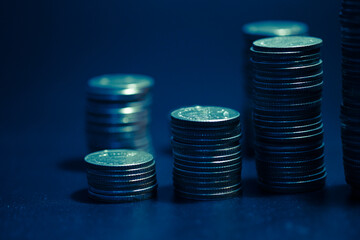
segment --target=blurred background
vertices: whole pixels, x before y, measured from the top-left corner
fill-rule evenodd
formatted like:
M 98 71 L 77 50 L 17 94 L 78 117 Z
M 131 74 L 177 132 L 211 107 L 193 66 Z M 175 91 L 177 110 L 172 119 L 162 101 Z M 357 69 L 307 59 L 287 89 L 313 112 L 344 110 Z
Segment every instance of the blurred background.
M 341 92 L 340 26 L 338 16 L 340 0 L 304 0 L 298 1 L 276 0 L 226 0 L 222 1 L 198 0 L 144 0 L 118 1 L 112 0 L 96 1 L 92 0 L 62 1 L 45 0 L 31 1 L 10 0 L 0 2 L 1 34 L 0 106 L 2 110 L 0 144 L 4 149 L 0 170 L 2 183 L 0 203 L 4 206 L 22 203 L 39 204 L 45 201 L 50 207 L 60 202 L 71 209 L 77 191 L 86 187 L 86 177 L 82 171 L 81 158 L 86 152 L 84 128 L 85 118 L 85 88 L 88 78 L 107 73 L 139 73 L 152 76 L 155 80 L 152 132 L 157 157 L 158 179 L 160 184 L 171 185 L 171 156 L 166 154 L 169 144 L 168 114 L 173 109 L 188 105 L 218 105 L 240 110 L 244 98 L 242 64 L 244 60 L 242 54 L 244 41 L 241 28 L 244 23 L 261 20 L 295 20 L 309 24 L 310 35 L 323 38 L 322 56 L 324 63 L 324 84 L 323 107 L 326 146 L 329 174 L 328 185 L 345 185 L 342 168 L 339 111 Z M 14 220 L 15 209 L 5 213 L 10 220 L 0 228 L 12 227 L 21 220 Z M 23 223 L 23 232 L 29 226 Z
M 7 111 L 6 118 L 2 120 L 8 125 L 7 130 L 23 132 L 27 128 L 47 128 L 48 133 L 59 128 L 63 129 L 62 134 L 69 134 L 67 141 L 74 141 L 74 149 L 84 149 L 83 133 L 85 96 L 84 91 L 88 78 L 105 73 L 142 73 L 155 77 L 156 85 L 154 92 L 153 121 L 154 137 L 157 138 L 156 132 L 167 131 L 167 115 L 169 111 L 181 106 L 200 104 L 228 106 L 239 110 L 244 94 L 243 88 L 242 59 L 243 38 L 241 28 L 243 24 L 253 21 L 270 19 L 303 21 L 309 25 L 310 35 L 322 38 L 324 42 L 322 53 L 324 64 L 324 112 L 326 125 L 338 123 L 341 78 L 340 73 L 340 28 L 338 19 L 339 1 L 287 1 L 283 0 L 261 1 L 175 1 L 92 1 L 14 1 L 2 1 L 2 65 L 1 78 L 3 82 L 1 107 Z M 166 144 L 167 138 L 159 138 L 154 143 Z M 43 111 L 48 113 L 39 120 L 38 117 Z M 24 121 L 33 123 L 24 125 Z

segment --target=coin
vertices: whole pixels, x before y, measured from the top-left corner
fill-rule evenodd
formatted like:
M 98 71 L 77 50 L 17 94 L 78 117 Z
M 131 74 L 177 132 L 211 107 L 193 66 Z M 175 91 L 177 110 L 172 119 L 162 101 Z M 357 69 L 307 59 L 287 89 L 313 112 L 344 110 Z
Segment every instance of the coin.
M 282 21 L 270 20 L 268 21 L 262 21 L 249 23 L 244 25 L 243 28 L 243 33 L 247 35 L 253 36 L 257 36 L 259 38 L 277 36 L 301 35 L 306 35 L 308 31 L 308 26 L 305 24 L 301 22 L 293 21 Z
M 88 85 L 88 90 L 87 88 L 88 93 L 103 97 L 100 99 L 108 99 L 108 98 L 112 99 L 116 98 L 117 99 L 129 99 L 129 98 L 142 93 L 144 89 L 150 89 L 153 85 L 153 80 L 150 76 L 140 75 L 131 74 L 133 75 L 121 74 L 111 74 L 107 75 L 104 75 L 93 78 L 89 80 Z
M 360 157 L 358 149 L 360 145 L 360 107 L 360 96 L 359 91 L 360 87 L 359 83 L 360 56 L 360 46 L 359 42 L 360 36 L 360 20 L 359 16 L 360 10 L 360 6 L 358 1 L 346 0 L 342 0 L 340 15 L 341 31 L 342 71 L 342 100 L 340 117 L 341 121 L 341 134 L 343 149 L 343 159 L 345 178 L 348 184 L 352 187 L 354 192 L 359 192 L 360 186 L 359 176 L 360 172 Z
M 322 44 L 322 39 L 308 36 L 285 36 L 283 37 L 277 37 L 260 39 L 253 42 L 253 46 L 254 50 L 263 51 L 276 51 L 281 52 L 302 51 L 306 51 L 320 48 Z
M 152 153 L 152 148 L 151 137 L 149 129 L 150 123 L 151 101 L 152 103 L 151 92 L 154 82 L 152 78 L 144 75 L 128 74 L 109 74 L 92 78 L 88 81 L 87 88 L 86 121 L 86 134 L 89 152 L 107 149 L 115 149 L 120 148 L 144 150 Z M 145 138 L 147 142 L 146 144 L 138 144 Z
M 97 152 L 89 154 L 85 158 L 85 162 L 93 167 L 106 168 L 127 169 L 137 167 L 141 167 L 149 165 L 153 162 L 153 158 L 151 154 L 145 152 L 133 150 L 106 150 Z
M 324 161 L 323 127 L 321 114 L 322 92 L 322 63 L 320 56 L 321 39 L 310 37 L 292 36 L 290 37 L 283 37 L 267 38 L 254 41 L 251 50 L 254 75 L 253 80 L 253 115 L 255 135 L 255 147 L 257 172 L 260 185 L 270 191 L 292 193 L 298 191 L 310 191 L 324 185 L 317 182 L 324 182 L 323 177 L 326 172 Z M 314 179 L 315 183 L 302 184 L 306 182 Z
M 252 119 L 252 96 L 253 92 L 252 90 L 253 86 L 252 81 L 253 75 L 251 61 L 249 61 L 250 57 L 250 51 L 253 41 L 264 38 L 269 37 L 284 36 L 307 35 L 308 31 L 308 26 L 304 23 L 293 21 L 273 21 L 262 21 L 249 23 L 243 26 L 244 39 L 245 41 L 243 54 L 244 58 L 243 70 L 244 74 L 244 86 L 246 98 L 243 102 L 243 108 L 242 112 L 245 128 L 243 141 L 246 155 L 251 156 L 255 155 L 253 145 L 254 141 L 254 137 Z M 266 65 L 275 65 L 280 62 L 275 59 L 286 59 L 288 62 L 282 62 L 280 66 L 299 66 L 301 61 L 312 61 L 315 59 L 319 58 L 319 53 L 305 55 L 301 55 L 301 58 L 297 56 L 295 58 L 292 54 L 276 53 L 269 55 L 264 54 L 259 51 L 259 53 L 256 57 L 253 50 L 252 58 L 259 62 Z
M 240 114 L 236 111 L 228 108 L 207 106 L 197 106 L 177 109 L 170 114 L 170 118 L 172 138 L 172 144 L 174 160 L 173 169 L 173 183 L 175 192 L 182 197 L 200 200 L 207 200 L 222 199 L 237 196 L 241 188 L 241 175 L 242 163 L 240 139 L 242 135 L 240 121 Z
M 88 154 L 84 159 L 87 169 L 88 191 L 90 197 L 100 201 L 120 202 L 146 199 L 155 195 L 157 185 L 155 163 L 153 156 L 149 153 L 143 151 L 119 149 L 113 149 L 111 150 L 104 150 Z
M 156 188 L 154 188 L 154 191 L 148 192 L 142 194 L 130 195 L 120 196 L 104 195 L 95 193 L 89 190 L 88 193 L 89 193 L 89 197 L 95 200 L 103 202 L 119 203 L 124 202 L 129 202 L 145 200 L 153 198 L 156 196 Z
M 181 108 L 176 110 L 171 113 L 171 121 L 172 121 L 178 124 L 185 125 L 210 126 L 214 126 L 214 125 L 218 126 L 229 125 L 233 123 L 239 124 L 240 119 L 240 115 L 237 111 L 227 108 L 212 106 L 196 106 L 192 107 Z

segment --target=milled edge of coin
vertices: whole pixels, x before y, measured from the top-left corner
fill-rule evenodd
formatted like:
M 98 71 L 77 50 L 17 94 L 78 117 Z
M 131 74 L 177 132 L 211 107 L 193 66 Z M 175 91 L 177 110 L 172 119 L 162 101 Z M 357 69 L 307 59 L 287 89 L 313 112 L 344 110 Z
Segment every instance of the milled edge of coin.
M 175 189 L 175 193 L 177 196 L 189 199 L 196 200 L 216 200 L 233 198 L 239 196 L 242 192 L 242 186 L 240 186 L 240 188 L 233 191 L 227 192 L 221 192 L 214 194 L 198 194 L 190 193 L 183 191 L 182 191 Z
M 270 184 L 269 183 L 265 183 L 258 181 L 259 186 L 264 190 L 272 192 L 283 193 L 297 193 L 313 191 L 318 190 L 324 187 L 326 182 L 326 175 L 323 177 L 315 180 L 304 185 L 279 186 Z
M 127 190 L 118 190 L 116 189 L 106 190 L 95 188 L 89 185 L 88 188 L 89 191 L 96 194 L 100 194 L 104 196 L 116 196 L 120 197 L 121 196 L 138 195 L 154 191 L 154 189 L 157 189 L 158 185 L 156 181 L 154 181 L 152 185 L 144 187 L 139 187 Z
M 150 199 L 156 196 L 157 190 L 155 187 L 154 191 L 153 191 L 146 193 L 136 195 L 118 196 L 108 196 L 94 193 L 88 190 L 88 196 L 92 199 L 96 201 L 106 202 L 113 203 L 118 203 L 129 202 L 145 200 Z

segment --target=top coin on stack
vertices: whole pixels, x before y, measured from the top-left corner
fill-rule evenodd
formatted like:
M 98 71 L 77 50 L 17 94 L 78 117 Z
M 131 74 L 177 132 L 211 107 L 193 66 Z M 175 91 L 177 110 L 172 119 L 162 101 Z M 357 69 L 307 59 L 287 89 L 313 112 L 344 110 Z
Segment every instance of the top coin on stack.
M 260 185 L 267 190 L 284 193 L 310 191 L 320 188 L 324 185 L 326 176 L 324 161 L 323 127 L 321 113 L 322 86 L 323 82 L 322 62 L 320 58 L 320 49 L 322 42 L 320 38 L 292 36 L 293 37 L 280 37 L 260 39 L 254 42 L 251 50 L 254 76 L 253 80 L 254 98 L 254 108 L 253 115 L 255 131 L 255 147 L 258 178 Z
M 360 153 L 359 149 L 360 145 L 360 2 L 357 0 L 343 0 L 340 14 L 342 47 L 342 94 L 341 117 L 342 124 L 341 128 L 342 132 L 343 156 L 345 174 L 348 184 L 352 186 L 354 190 L 360 190 Z
M 269 21 L 264 21 L 252 22 L 244 25 L 242 29 L 249 47 L 251 47 L 253 41 L 263 38 L 271 37 L 284 36 L 303 36 L 308 34 L 308 26 L 304 23 L 296 21 L 272 20 L 267 20 Z
M 149 131 L 151 99 L 151 91 L 154 81 L 150 76 L 139 75 L 112 74 L 114 75 L 104 75 L 92 78 L 88 81 L 87 94 L 86 125 L 87 137 L 88 145 L 90 152 L 105 149 L 136 149 L 151 152 L 152 148 L 151 139 Z
M 241 191 L 241 147 L 239 142 L 241 137 L 240 114 L 236 111 L 228 108 L 208 106 L 196 106 L 177 109 L 171 113 L 171 124 L 173 155 L 174 159 L 173 180 L 175 191 L 181 197 L 200 200 L 211 200 L 227 198 L 237 196 Z
M 88 188 L 89 197 L 90 197 L 96 200 L 108 202 L 123 202 L 141 200 L 147 199 L 153 197 L 156 193 L 157 185 L 155 167 L 155 162 L 152 155 L 143 151 L 131 150 L 104 150 L 89 154 L 85 157 L 85 161 L 87 170 Z
M 253 136 L 252 115 L 252 66 L 250 60 L 250 49 L 254 41 L 259 39 L 271 37 L 284 36 L 304 36 L 308 34 L 308 27 L 305 23 L 294 21 L 290 21 L 271 20 L 265 21 L 252 22 L 244 25 L 242 29 L 244 36 L 245 41 L 243 54 L 244 58 L 243 66 L 244 80 L 244 86 L 245 92 L 247 99 L 245 99 L 243 108 L 242 113 L 244 120 L 243 124 L 245 125 L 244 136 L 244 150 L 246 155 L 251 156 L 254 154 L 253 144 L 254 144 Z

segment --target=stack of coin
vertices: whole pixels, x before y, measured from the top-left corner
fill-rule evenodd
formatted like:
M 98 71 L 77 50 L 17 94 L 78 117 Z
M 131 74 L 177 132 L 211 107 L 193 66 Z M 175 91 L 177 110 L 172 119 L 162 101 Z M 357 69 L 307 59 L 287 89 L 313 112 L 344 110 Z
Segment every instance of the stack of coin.
M 305 23 L 294 21 L 284 21 L 272 20 L 270 21 L 261 21 L 249 23 L 244 25 L 242 30 L 244 35 L 244 48 L 243 52 L 244 60 L 243 62 L 244 84 L 246 99 L 244 99 L 241 113 L 243 118 L 243 123 L 245 127 L 244 132 L 243 145 L 245 154 L 251 157 L 254 153 L 254 149 L 253 147 L 254 141 L 253 135 L 252 114 L 252 68 L 250 60 L 250 49 L 254 41 L 259 39 L 271 37 L 284 36 L 304 36 L 308 34 L 308 27 Z
M 321 188 L 325 184 L 326 172 L 324 161 L 323 127 L 321 113 L 322 89 L 323 81 L 322 62 L 320 55 L 321 39 L 312 37 L 278 37 L 261 39 L 254 42 L 251 50 L 254 75 L 253 81 L 254 95 L 254 110 L 253 114 L 255 133 L 255 151 L 258 180 L 263 188 L 270 191 L 287 193 L 309 191 Z
M 148 199 L 156 195 L 157 185 L 155 167 L 155 162 L 153 156 L 149 153 L 136 150 L 104 150 L 89 154 L 85 157 L 85 161 L 87 170 L 88 188 L 89 197 L 99 201 L 110 202 L 124 202 Z
M 171 113 L 171 124 L 173 155 L 174 159 L 173 174 L 173 181 L 175 192 L 178 196 L 191 199 L 200 200 L 211 200 L 228 198 L 238 196 L 242 189 L 241 180 L 241 173 L 242 161 L 240 141 L 241 137 L 240 114 L 236 111 L 228 108 L 208 106 L 196 106 L 177 109 Z
M 151 139 L 149 131 L 151 99 L 151 91 L 153 84 L 153 78 L 142 75 L 131 75 L 115 74 L 113 75 L 104 75 L 93 78 L 88 81 L 87 94 L 86 128 L 88 147 L 90 152 L 106 149 L 134 149 L 152 152 L 152 148 Z
M 341 128 L 343 148 L 343 157 L 346 180 L 348 184 L 352 186 L 354 190 L 360 191 L 360 107 L 360 2 L 357 0 L 343 0 L 340 15 L 342 38 L 342 92 L 343 96 L 341 108 L 341 120 L 342 124 Z

